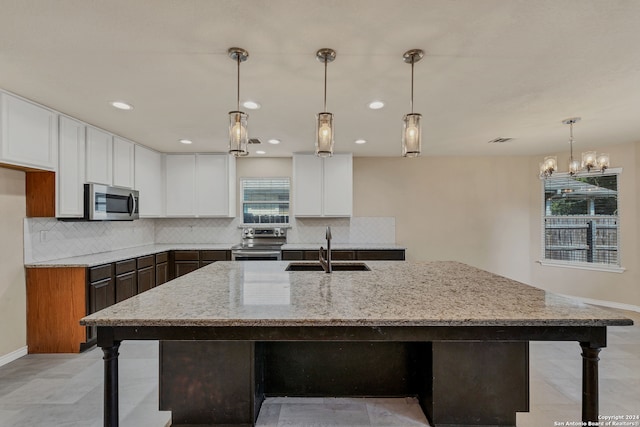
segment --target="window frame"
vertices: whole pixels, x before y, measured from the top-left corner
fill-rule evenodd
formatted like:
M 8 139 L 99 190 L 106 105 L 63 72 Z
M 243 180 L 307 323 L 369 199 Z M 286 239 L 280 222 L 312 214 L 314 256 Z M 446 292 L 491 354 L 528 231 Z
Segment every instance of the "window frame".
M 580 172 L 575 175 L 577 177 L 592 177 L 597 174 L 612 175 L 617 175 L 617 203 L 618 207 L 617 224 L 617 263 L 613 264 L 549 259 L 546 258 L 546 217 L 545 178 L 540 178 L 541 212 L 540 222 L 541 228 L 541 243 L 540 258 L 538 263 L 544 266 L 560 267 L 587 270 L 621 273 L 626 270 L 622 265 L 621 227 L 622 227 L 620 211 L 621 199 L 620 182 L 620 178 L 622 174 L 622 168 L 610 168 L 605 172 Z M 548 179 L 568 177 L 571 175 L 567 172 L 562 173 L 556 173 Z M 590 216 L 585 215 L 585 218 Z
M 279 176 L 275 177 L 240 177 L 240 204 L 241 226 L 244 227 L 251 227 L 255 228 L 264 227 L 279 227 L 286 228 L 291 226 L 291 178 L 287 176 Z M 289 208 L 288 222 L 284 223 L 245 223 L 244 218 L 245 192 L 244 190 L 245 186 L 245 181 L 255 181 L 258 180 L 264 181 L 275 180 L 286 180 L 289 185 L 289 196 L 287 201 Z M 275 201 L 256 202 L 259 203 L 285 203 L 279 199 Z M 246 202 L 249 203 L 256 203 L 255 201 L 253 202 Z

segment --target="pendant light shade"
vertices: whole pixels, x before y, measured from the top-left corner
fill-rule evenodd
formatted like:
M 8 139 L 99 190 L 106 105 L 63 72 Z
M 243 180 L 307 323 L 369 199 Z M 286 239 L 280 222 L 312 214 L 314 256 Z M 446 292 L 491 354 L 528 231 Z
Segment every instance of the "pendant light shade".
M 413 49 L 404 53 L 403 58 L 405 63 L 411 63 L 411 99 L 410 104 L 412 113 L 404 115 L 403 119 L 402 142 L 402 157 L 418 157 L 421 153 L 421 115 L 413 111 L 414 76 L 414 64 L 422 59 L 424 55 L 423 51 L 419 49 Z
M 248 128 L 247 123 L 248 115 L 239 109 L 240 102 L 240 63 L 246 61 L 249 55 L 247 51 L 241 48 L 233 47 L 228 50 L 229 57 L 237 63 L 237 107 L 235 111 L 229 112 L 229 144 L 228 153 L 234 156 L 239 157 L 248 156 Z
M 540 177 L 546 178 L 551 176 L 557 169 L 557 156 L 546 156 L 541 164 L 540 162 Z
M 316 57 L 320 62 L 324 63 L 324 107 L 323 112 L 319 113 L 316 118 L 316 133 L 315 154 L 320 157 L 329 157 L 333 155 L 334 141 L 334 133 L 333 114 L 327 111 L 326 105 L 327 83 L 327 64 L 335 60 L 336 56 L 336 52 L 332 49 L 326 48 L 316 51 Z

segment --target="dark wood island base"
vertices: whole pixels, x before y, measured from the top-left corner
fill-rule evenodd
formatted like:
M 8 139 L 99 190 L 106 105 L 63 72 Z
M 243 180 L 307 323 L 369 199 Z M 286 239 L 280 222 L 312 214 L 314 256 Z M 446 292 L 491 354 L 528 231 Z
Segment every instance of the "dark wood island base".
M 117 357 L 119 342 L 126 339 L 160 339 L 160 410 L 172 410 L 172 426 L 254 426 L 265 397 L 276 396 L 387 397 L 416 396 L 431 425 L 436 427 L 475 426 L 516 426 L 516 413 L 529 410 L 529 374 L 528 343 L 535 340 L 580 342 L 583 352 L 583 421 L 598 421 L 598 352 L 606 343 L 606 327 L 364 327 L 98 327 L 98 343 L 105 351 L 105 427 L 118 427 Z

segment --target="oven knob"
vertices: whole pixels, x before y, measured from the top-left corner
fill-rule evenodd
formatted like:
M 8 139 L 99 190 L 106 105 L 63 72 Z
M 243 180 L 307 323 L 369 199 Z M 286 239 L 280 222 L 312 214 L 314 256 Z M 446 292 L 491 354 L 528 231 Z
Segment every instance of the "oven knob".
M 280 230 L 279 228 L 275 228 L 274 230 L 274 234 L 275 236 L 279 236 L 280 234 Z

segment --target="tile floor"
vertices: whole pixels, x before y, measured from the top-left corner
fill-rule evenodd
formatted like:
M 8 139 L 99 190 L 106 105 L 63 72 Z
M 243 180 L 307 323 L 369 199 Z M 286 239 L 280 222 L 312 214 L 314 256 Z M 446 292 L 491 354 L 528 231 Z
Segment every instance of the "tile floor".
M 66 354 L 28 355 L 0 368 L 0 427 L 98 427 L 102 425 L 102 354 L 98 348 L 79 355 Z M 429 426 L 414 398 L 399 399 L 269 398 L 263 405 L 257 425 L 262 427 L 379 426 L 397 427 Z M 578 343 L 532 343 L 530 348 L 531 412 L 517 415 L 517 427 L 552 427 L 557 422 L 580 421 L 581 377 L 581 360 Z M 610 327 L 608 333 L 608 347 L 601 352 L 600 373 L 600 415 L 640 416 L 640 313 L 624 312 L 636 322 L 633 327 Z M 158 411 L 157 375 L 158 371 L 157 342 L 124 342 L 121 347 L 120 366 L 120 413 L 122 427 L 163 427 L 169 424 L 170 413 Z

